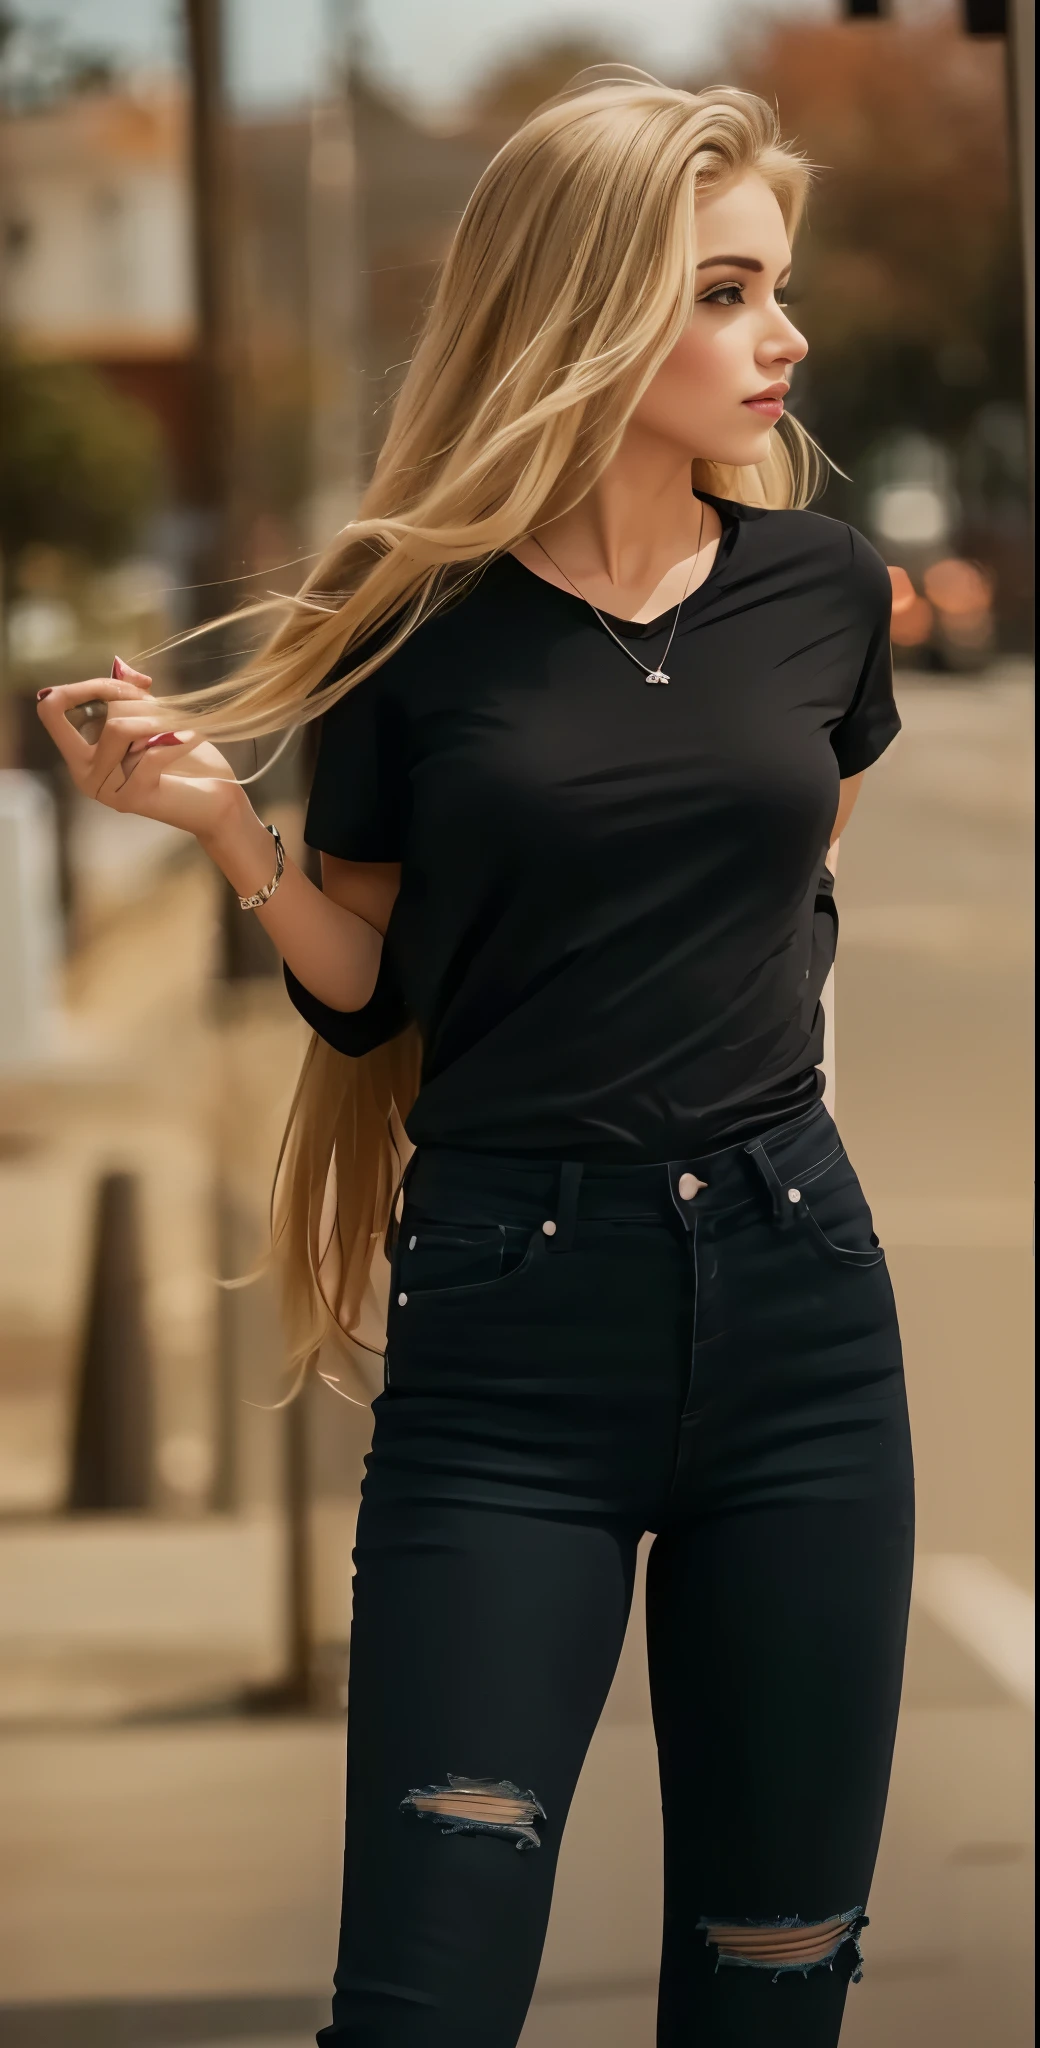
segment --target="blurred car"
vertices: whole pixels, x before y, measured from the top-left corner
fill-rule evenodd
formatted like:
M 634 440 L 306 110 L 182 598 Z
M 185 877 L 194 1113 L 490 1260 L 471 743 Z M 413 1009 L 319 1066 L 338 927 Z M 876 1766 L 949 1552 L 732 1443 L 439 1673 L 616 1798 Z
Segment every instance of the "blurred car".
M 986 666 L 995 649 L 996 631 L 992 580 L 980 564 L 951 555 L 940 555 L 915 572 L 916 579 L 903 567 L 889 566 L 893 589 L 892 640 L 894 648 L 913 664 L 951 673 L 975 674 Z

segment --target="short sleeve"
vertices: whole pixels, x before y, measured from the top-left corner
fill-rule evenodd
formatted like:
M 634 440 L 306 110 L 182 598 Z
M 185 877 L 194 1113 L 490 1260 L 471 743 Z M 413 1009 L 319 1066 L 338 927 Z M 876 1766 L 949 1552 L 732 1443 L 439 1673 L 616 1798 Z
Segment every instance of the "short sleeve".
M 406 812 L 407 773 L 393 705 L 386 690 L 383 670 L 376 670 L 353 687 L 322 716 L 316 763 L 305 824 L 305 840 L 310 847 L 338 858 L 362 861 L 400 861 Z
M 859 640 L 865 651 L 852 700 L 830 735 L 842 779 L 861 773 L 878 759 L 900 730 L 901 722 L 894 698 L 890 632 L 892 592 L 888 570 L 880 556 L 860 534 L 849 527 L 852 556 L 852 595 Z
M 392 704 L 381 682 L 383 671 L 376 670 L 353 687 L 324 714 L 320 722 L 318 751 L 305 824 L 305 840 L 314 849 L 346 860 L 391 861 L 401 860 L 405 821 L 406 770 Z M 410 1022 L 410 1012 L 389 947 L 384 942 L 374 992 L 362 1009 L 342 1013 L 319 1001 L 285 965 L 284 979 L 292 1003 L 319 1036 L 341 1053 L 357 1058 L 396 1036 Z
M 366 1005 L 357 1011 L 340 1012 L 323 1003 L 304 987 L 286 964 L 284 974 L 287 991 L 295 1007 L 314 1031 L 337 1051 L 352 1057 L 359 1057 L 397 1036 L 412 1021 L 391 954 L 384 943 L 374 992 Z

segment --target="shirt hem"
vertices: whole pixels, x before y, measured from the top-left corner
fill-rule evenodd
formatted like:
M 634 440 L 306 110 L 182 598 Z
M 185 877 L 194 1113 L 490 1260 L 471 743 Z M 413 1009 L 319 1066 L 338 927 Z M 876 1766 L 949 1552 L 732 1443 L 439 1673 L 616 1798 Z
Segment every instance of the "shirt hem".
M 526 1161 L 555 1162 L 563 1160 L 579 1162 L 590 1168 L 661 1165 L 688 1157 L 704 1160 L 739 1143 L 749 1143 L 806 1114 L 823 1096 L 827 1078 L 820 1066 L 811 1066 L 792 1077 L 792 1099 L 756 1114 L 754 1098 L 736 1110 L 732 1119 L 701 1135 L 677 1133 L 666 1150 L 633 1147 L 592 1149 L 564 1141 L 552 1147 L 527 1147 L 493 1142 L 469 1143 L 460 1135 L 414 1136 L 405 1123 L 406 1132 L 417 1150 L 442 1150 Z

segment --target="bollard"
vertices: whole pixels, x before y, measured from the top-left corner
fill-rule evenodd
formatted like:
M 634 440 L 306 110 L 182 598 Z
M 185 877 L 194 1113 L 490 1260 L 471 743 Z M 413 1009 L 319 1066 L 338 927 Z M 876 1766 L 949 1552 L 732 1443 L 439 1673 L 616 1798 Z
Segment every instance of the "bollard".
M 104 1174 L 98 1186 L 90 1291 L 77 1389 L 68 1508 L 73 1513 L 143 1511 L 152 1506 L 153 1405 L 151 1364 L 147 1337 L 136 1176 L 123 1171 Z

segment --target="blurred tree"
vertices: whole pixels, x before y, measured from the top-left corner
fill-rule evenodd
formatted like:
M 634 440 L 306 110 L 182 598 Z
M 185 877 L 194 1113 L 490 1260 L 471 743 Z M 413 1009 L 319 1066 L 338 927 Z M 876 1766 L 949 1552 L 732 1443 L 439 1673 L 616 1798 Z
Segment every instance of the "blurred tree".
M 804 321 L 812 344 L 803 409 L 843 467 L 882 431 L 903 427 L 947 435 L 969 421 L 983 402 L 1017 403 L 1023 392 L 1022 293 L 1010 178 L 1003 42 L 964 36 L 957 17 L 934 13 L 916 21 L 784 22 L 766 26 L 733 47 L 724 75 L 778 105 L 784 135 L 798 144 L 820 171 L 795 267 L 796 318 Z M 514 126 L 584 67 L 620 58 L 601 42 L 562 37 L 497 68 L 474 98 L 474 115 Z
M 112 561 L 131 548 L 159 496 L 161 473 L 159 432 L 151 415 L 140 405 L 116 393 L 101 375 L 80 364 L 27 362 L 0 351 L 0 551 L 14 566 L 23 548 L 41 544 L 71 550 L 97 564 Z
M 949 440 L 965 429 L 983 404 L 1020 402 L 1023 391 L 1022 293 L 1010 175 L 1003 47 L 999 40 L 967 39 L 953 19 L 933 16 L 922 20 L 777 25 L 736 53 L 737 81 L 777 104 L 784 135 L 798 143 L 820 172 L 794 270 L 794 316 L 811 339 L 801 414 L 844 468 L 853 468 L 864 446 L 888 430 L 912 428 Z
M 594 65 L 622 61 L 616 48 L 612 49 L 598 40 L 573 36 L 546 41 L 520 57 L 508 60 L 493 70 L 475 97 L 472 106 L 477 119 L 517 126 L 538 106 L 559 92 L 580 72 Z

